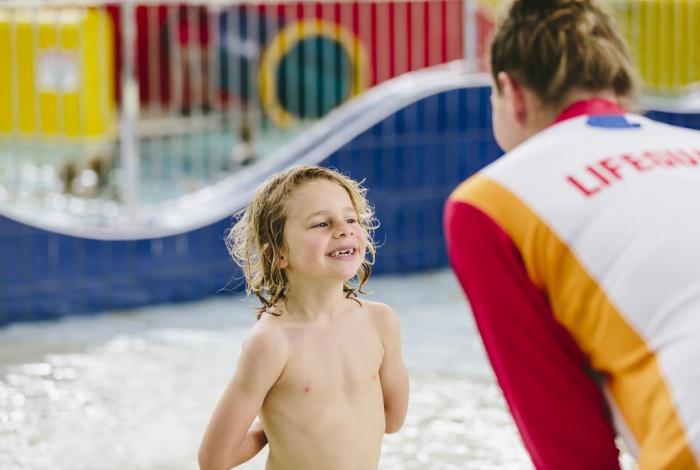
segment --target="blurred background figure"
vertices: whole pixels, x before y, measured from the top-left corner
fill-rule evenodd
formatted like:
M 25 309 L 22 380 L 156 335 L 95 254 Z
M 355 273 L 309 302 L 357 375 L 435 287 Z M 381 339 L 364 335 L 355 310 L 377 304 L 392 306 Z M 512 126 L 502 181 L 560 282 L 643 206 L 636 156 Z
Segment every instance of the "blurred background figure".
M 247 166 L 255 162 L 255 148 L 253 140 L 252 130 L 248 119 L 244 118 L 241 122 L 238 132 L 238 142 L 233 147 L 231 151 L 230 163 L 232 167 Z

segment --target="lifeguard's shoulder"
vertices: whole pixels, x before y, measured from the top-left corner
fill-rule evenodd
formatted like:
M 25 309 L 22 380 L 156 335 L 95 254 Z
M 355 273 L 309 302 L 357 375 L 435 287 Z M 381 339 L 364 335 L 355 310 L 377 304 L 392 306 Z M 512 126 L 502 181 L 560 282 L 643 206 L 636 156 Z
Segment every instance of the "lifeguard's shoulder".
M 465 180 L 458 185 L 449 196 L 449 201 L 456 201 L 467 202 L 473 198 L 478 191 L 478 182 L 480 178 L 480 173 L 476 173 Z
M 471 205 L 478 207 L 484 202 L 489 202 L 493 203 L 494 198 L 498 195 L 493 192 L 499 192 L 501 185 L 485 171 L 482 170 L 468 178 L 457 186 L 450 195 L 447 202 L 448 206 L 452 204 L 461 203 Z

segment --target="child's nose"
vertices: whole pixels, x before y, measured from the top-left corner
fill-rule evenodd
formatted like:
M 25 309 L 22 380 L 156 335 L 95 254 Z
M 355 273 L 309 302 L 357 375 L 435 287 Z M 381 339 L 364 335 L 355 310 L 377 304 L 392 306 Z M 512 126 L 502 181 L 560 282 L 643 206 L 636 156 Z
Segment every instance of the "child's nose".
M 339 238 L 350 236 L 354 233 L 352 229 L 351 225 L 347 224 L 348 223 L 344 223 L 339 225 L 336 231 L 335 235 L 338 239 Z

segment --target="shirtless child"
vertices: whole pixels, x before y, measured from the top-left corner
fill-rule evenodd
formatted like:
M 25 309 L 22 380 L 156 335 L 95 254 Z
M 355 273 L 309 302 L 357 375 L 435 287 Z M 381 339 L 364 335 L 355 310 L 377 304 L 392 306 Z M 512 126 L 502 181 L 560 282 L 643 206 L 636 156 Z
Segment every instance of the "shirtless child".
M 408 405 L 408 378 L 401 352 L 399 325 L 396 314 L 386 305 L 357 298 L 369 276 L 375 251 L 371 238 L 374 221 L 372 211 L 364 196 L 365 190 L 356 182 L 328 168 L 303 166 L 274 175 L 262 185 L 227 238 L 228 249 L 245 274 L 248 292 L 259 297 L 258 321 L 243 346 L 235 372 L 214 411 L 199 449 L 200 469 L 228 469 L 250 460 L 269 442 L 267 470 L 296 469 L 368 470 L 377 468 L 383 434 L 397 432 L 403 424 Z

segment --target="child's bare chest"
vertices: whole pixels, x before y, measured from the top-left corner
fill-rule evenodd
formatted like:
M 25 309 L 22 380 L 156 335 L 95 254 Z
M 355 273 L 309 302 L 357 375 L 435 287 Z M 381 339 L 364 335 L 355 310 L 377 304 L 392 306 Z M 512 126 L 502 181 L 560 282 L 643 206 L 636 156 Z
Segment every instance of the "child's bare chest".
M 289 355 L 281 375 L 268 394 L 263 406 L 262 415 L 271 444 L 276 443 L 278 449 L 281 442 L 294 442 L 294 449 L 303 448 L 302 442 L 321 442 L 331 433 L 338 439 L 340 428 L 354 449 L 358 442 L 373 443 L 379 442 L 384 429 L 384 420 L 382 394 L 379 372 L 385 351 L 380 336 L 371 324 L 357 320 L 338 324 L 328 324 L 318 328 L 303 328 L 293 332 L 289 338 Z
M 374 329 L 360 321 L 355 321 L 323 328 L 309 329 L 301 332 L 292 339 L 290 355 L 283 373 L 277 385 L 289 392 L 317 395 L 327 393 L 331 394 L 361 392 L 365 387 L 376 385 L 384 351 L 380 337 Z

